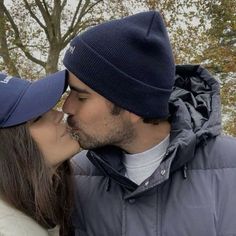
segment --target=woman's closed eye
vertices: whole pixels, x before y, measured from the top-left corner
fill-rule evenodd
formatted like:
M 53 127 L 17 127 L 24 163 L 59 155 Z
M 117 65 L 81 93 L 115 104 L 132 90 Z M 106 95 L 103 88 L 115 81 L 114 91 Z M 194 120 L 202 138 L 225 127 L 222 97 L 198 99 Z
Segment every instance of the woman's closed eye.
M 31 123 L 35 123 L 41 119 L 42 117 L 43 116 L 39 116 L 37 117 L 31 121 Z

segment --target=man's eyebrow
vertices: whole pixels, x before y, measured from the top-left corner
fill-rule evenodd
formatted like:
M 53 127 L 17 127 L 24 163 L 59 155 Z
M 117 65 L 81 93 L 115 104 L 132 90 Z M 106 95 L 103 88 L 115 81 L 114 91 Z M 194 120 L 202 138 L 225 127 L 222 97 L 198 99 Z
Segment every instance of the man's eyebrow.
M 68 86 L 70 87 L 70 89 L 75 91 L 79 93 L 83 93 L 90 94 L 90 92 L 85 89 L 80 88 L 72 86 L 73 85 Z

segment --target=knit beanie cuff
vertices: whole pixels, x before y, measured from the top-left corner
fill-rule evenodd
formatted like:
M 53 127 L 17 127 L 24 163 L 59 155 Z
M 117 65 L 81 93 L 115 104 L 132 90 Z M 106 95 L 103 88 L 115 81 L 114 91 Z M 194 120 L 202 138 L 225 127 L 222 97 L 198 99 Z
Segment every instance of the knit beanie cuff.
M 72 42 L 65 55 L 63 62 L 66 68 L 88 86 L 111 102 L 127 110 L 145 118 L 162 118 L 167 117 L 169 113 L 168 106 L 168 102 L 172 89 L 166 89 L 155 87 L 137 80 L 123 71 L 122 71 L 103 57 L 87 44 L 80 38 L 77 38 L 76 43 Z

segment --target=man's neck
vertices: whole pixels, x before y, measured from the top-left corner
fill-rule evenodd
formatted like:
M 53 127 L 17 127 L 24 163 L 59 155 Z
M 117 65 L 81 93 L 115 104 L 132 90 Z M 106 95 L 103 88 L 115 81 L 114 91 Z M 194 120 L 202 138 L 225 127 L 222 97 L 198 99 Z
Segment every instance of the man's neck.
M 127 144 L 124 144 L 121 148 L 127 152 L 127 153 L 132 154 L 140 153 L 152 148 L 158 144 L 170 134 L 171 125 L 167 120 L 156 125 L 143 123 L 139 125 L 136 129 L 136 133 L 135 137 L 133 141 Z

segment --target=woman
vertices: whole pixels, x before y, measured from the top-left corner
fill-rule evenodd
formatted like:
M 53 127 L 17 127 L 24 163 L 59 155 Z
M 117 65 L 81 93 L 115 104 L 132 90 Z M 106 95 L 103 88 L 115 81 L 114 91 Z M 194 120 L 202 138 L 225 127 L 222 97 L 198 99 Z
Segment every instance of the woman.
M 71 136 L 66 126 L 62 121 L 63 117 L 63 113 L 52 109 L 58 101 L 66 88 L 66 72 L 62 71 L 32 83 L 26 80 L 8 76 L 4 74 L 0 73 L 0 236 L 12 235 L 21 236 L 32 235 L 36 236 L 59 235 L 59 227 L 60 229 L 60 235 L 67 235 L 69 226 L 69 218 L 71 202 L 71 192 L 70 187 L 72 184 L 68 183 L 70 174 L 70 167 L 67 160 L 74 154 L 79 151 L 79 145 Z

